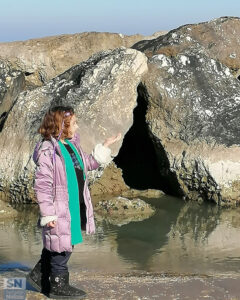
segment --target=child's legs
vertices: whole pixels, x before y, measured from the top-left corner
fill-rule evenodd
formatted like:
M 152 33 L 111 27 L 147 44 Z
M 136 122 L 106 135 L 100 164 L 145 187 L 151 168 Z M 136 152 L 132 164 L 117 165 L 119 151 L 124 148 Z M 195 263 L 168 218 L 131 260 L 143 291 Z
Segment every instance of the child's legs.
M 40 263 L 41 267 L 40 271 L 41 273 L 39 280 L 39 286 L 41 286 L 41 291 L 44 293 L 48 293 L 49 291 L 50 286 L 49 279 L 51 268 L 51 263 L 50 265 L 51 259 L 50 251 L 49 251 L 45 248 L 43 248 L 42 251 L 41 257 L 38 263 Z
M 67 267 L 68 260 L 69 260 L 72 253 L 73 252 L 64 251 L 60 253 L 56 252 L 50 252 L 51 259 L 50 257 L 51 272 L 52 274 L 56 274 L 68 272 L 68 265 Z
M 50 272 L 55 273 L 60 273 L 67 272 L 68 270 L 67 263 L 72 253 L 73 252 L 70 252 L 64 251 L 60 253 L 51 251 L 43 247 L 40 262 L 41 260 L 41 272 L 44 274 L 50 274 Z M 74 245 L 71 246 L 74 248 Z
M 48 275 L 50 274 L 51 266 L 51 252 L 45 248 L 42 249 L 41 260 L 41 272 L 44 274 Z
M 60 253 L 56 252 L 52 252 L 51 255 L 51 273 L 55 274 L 64 273 L 68 271 L 67 263 L 69 259 L 72 252 L 69 252 L 65 251 Z

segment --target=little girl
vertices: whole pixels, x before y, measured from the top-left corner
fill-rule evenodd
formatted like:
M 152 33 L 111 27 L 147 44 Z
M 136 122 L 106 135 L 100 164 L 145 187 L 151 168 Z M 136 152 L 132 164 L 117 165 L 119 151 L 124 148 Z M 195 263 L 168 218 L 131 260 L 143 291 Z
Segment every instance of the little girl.
M 80 145 L 79 135 L 76 131 L 78 127 L 77 123 L 76 116 L 72 107 L 57 106 L 50 109 L 45 115 L 41 125 L 38 131 L 43 137 L 42 141 L 36 145 L 33 155 L 33 159 L 37 167 L 35 174 L 34 189 L 39 207 L 40 211 L 40 218 L 38 223 L 42 228 L 43 247 L 42 251 L 41 258 L 33 269 L 27 276 L 30 283 L 39 291 L 52 298 L 61 299 L 80 299 L 86 296 L 86 292 L 69 285 L 69 275 L 67 263 L 75 245 L 83 241 L 81 230 L 85 230 L 87 235 L 95 233 L 95 227 L 93 211 L 90 194 L 88 187 L 87 171 L 97 169 L 100 164 L 111 162 L 111 149 L 107 147 L 121 138 L 121 134 L 108 138 L 103 144 L 97 144 L 90 155 L 86 154 L 82 149 Z

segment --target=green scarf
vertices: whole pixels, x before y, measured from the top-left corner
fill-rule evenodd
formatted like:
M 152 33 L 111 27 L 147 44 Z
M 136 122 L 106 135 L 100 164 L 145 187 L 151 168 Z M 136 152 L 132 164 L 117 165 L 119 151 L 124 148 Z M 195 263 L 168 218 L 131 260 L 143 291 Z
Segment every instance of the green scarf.
M 73 162 L 71 156 L 68 151 L 62 143 L 61 141 L 58 141 L 59 146 L 65 162 L 66 172 L 67 178 L 67 182 L 69 198 L 69 207 L 71 218 L 71 239 L 72 245 L 74 245 L 83 241 L 82 237 L 81 228 L 80 208 L 79 201 L 79 191 L 77 178 Z M 75 148 L 72 144 L 70 146 Z
M 83 171 L 84 181 L 86 178 L 86 176 L 84 170 L 84 165 L 81 157 L 75 147 L 69 140 L 65 139 L 66 143 L 67 142 L 74 152 L 78 160 Z

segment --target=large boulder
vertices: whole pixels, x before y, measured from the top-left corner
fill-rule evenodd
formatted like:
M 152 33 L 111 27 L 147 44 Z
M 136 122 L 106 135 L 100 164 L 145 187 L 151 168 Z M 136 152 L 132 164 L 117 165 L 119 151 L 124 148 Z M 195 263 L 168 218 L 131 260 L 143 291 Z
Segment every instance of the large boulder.
M 88 32 L 47 37 L 22 41 L 4 43 L 0 43 L 0 57 L 9 61 L 13 64 L 16 69 L 20 70 L 24 73 L 29 89 L 33 86 L 41 86 L 51 79 L 62 73 L 71 67 L 83 61 L 87 60 L 90 56 L 99 51 L 117 48 L 123 46 L 128 48 L 137 42 L 143 39 L 147 40 L 164 34 L 168 31 L 160 31 L 153 34 L 153 36 L 145 36 L 138 34 L 129 36 L 117 33 L 99 32 Z
M 230 68 L 237 78 L 240 74 L 240 41 L 239 37 L 240 33 L 240 17 L 220 17 L 207 22 L 203 22 L 196 24 L 190 24 L 184 25 L 172 30 L 167 33 L 149 41 L 145 40 L 140 41 L 133 45 L 132 48 L 142 51 L 149 57 L 158 54 L 163 54 L 169 57 L 174 56 L 193 46 L 197 46 L 200 44 L 205 50 L 207 55 L 224 64 Z
M 107 199 L 106 198 L 102 199 L 95 204 L 94 209 L 96 216 L 97 220 L 103 220 L 108 223 L 120 226 L 133 222 L 141 221 L 150 217 L 155 213 L 155 208 L 141 199 L 137 198 L 129 199 L 124 197 L 118 196 L 119 197 L 114 197 Z
M 96 143 L 102 142 L 108 137 L 120 132 L 124 135 L 132 125 L 133 119 L 132 111 L 136 105 L 137 89 L 142 76 L 147 70 L 147 57 L 139 51 L 122 47 L 114 50 L 110 50 L 97 53 L 85 61 L 71 68 L 42 87 L 37 88 L 31 91 L 26 91 L 20 94 L 17 100 L 9 113 L 0 136 L 1 161 L 0 168 L 0 199 L 9 199 L 13 202 L 30 202 L 34 195 L 32 189 L 34 166 L 31 156 L 36 142 L 39 138 L 37 131 L 44 114 L 50 106 L 63 104 L 73 106 L 77 115 L 82 147 L 86 152 L 90 153 Z M 112 145 L 112 154 L 117 155 L 121 142 Z
M 9 198 L 16 202 L 26 202 L 33 198 L 32 183 L 34 166 L 31 157 L 33 148 L 38 138 L 36 131 L 45 112 L 51 105 L 66 104 L 74 106 L 79 120 L 81 143 L 85 151 L 90 153 L 95 144 L 120 131 L 124 139 L 123 144 L 119 143 L 112 145 L 113 155 L 118 157 L 114 160 L 118 168 L 120 163 L 132 166 L 131 170 L 123 170 L 124 180 L 130 172 L 131 177 L 141 178 L 144 190 L 151 188 L 161 189 L 166 193 L 198 201 L 209 200 L 222 205 L 234 205 L 240 202 L 240 119 L 239 115 L 240 105 L 238 72 L 239 64 L 239 43 L 238 36 L 240 25 L 240 18 L 223 17 L 209 22 L 182 26 L 163 36 L 139 42 L 129 49 L 123 47 L 96 53 L 87 60 L 76 65 L 48 82 L 43 86 L 21 93 L 10 110 L 0 136 L 1 159 L 0 172 L 0 197 Z M 123 193 L 131 187 L 139 188 L 121 180 L 120 172 L 116 169 L 100 180 L 95 191 L 111 192 L 113 187 L 105 183 L 113 178 L 120 178 L 115 186 L 118 193 Z M 99 170 L 95 173 L 101 176 L 104 170 Z
M 149 57 L 148 64 L 149 71 L 142 80 L 142 93 L 148 103 L 146 119 L 155 147 L 158 158 L 159 180 L 164 179 L 166 184 L 162 189 L 168 193 L 199 201 L 208 200 L 224 205 L 231 205 L 238 204 L 240 200 L 240 99 L 239 95 L 240 83 L 227 65 L 233 68 L 239 68 L 240 42 L 238 38 L 240 31 L 240 18 L 221 18 L 210 22 L 184 26 L 170 32 L 166 35 L 150 41 L 139 42 L 134 48 L 142 51 Z M 229 58 L 230 53 L 236 53 L 236 58 Z M 228 43 L 223 52 L 222 48 L 224 41 Z M 214 46 L 206 47 L 208 43 Z
M 16 100 L 19 94 L 19 93 L 23 91 L 25 87 L 25 80 L 24 75 L 23 73 L 19 71 L 14 69 L 10 63 L 5 60 L 0 60 L 0 132 L 2 128 L 8 112 L 11 108 Z

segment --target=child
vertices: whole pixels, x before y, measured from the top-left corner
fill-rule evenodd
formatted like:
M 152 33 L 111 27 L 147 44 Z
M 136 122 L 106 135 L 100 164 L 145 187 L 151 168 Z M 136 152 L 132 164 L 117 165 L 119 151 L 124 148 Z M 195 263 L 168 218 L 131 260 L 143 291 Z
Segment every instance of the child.
M 107 147 L 121 138 L 121 134 L 108 138 L 103 144 L 97 144 L 90 155 L 86 154 L 82 149 L 80 145 L 79 136 L 76 132 L 78 127 L 76 117 L 72 107 L 56 106 L 49 110 L 45 115 L 41 125 L 38 131 L 43 137 L 42 142 L 37 144 L 34 150 L 33 159 L 37 166 L 35 174 L 34 189 L 39 207 L 40 213 L 39 225 L 42 229 L 43 246 L 41 258 L 27 277 L 30 283 L 39 291 L 52 298 L 63 299 L 69 298 L 74 299 L 80 299 L 86 296 L 86 292 L 69 285 L 69 274 L 67 264 L 74 247 L 74 245 L 82 242 L 82 237 L 81 230 L 85 230 L 87 235 L 95 233 L 95 226 L 90 193 L 88 188 L 87 171 L 97 169 L 101 163 L 107 163 L 111 161 L 111 149 Z

